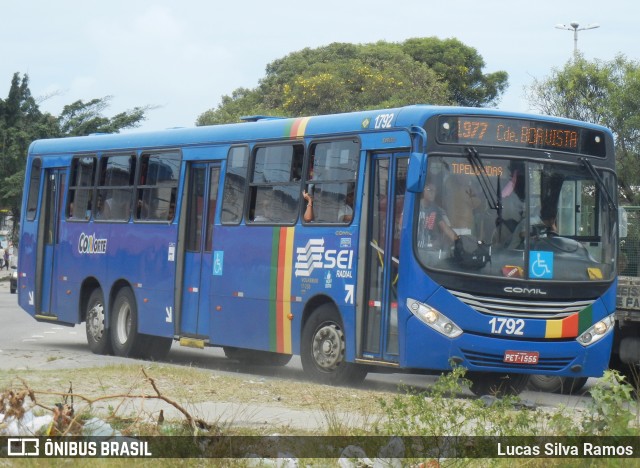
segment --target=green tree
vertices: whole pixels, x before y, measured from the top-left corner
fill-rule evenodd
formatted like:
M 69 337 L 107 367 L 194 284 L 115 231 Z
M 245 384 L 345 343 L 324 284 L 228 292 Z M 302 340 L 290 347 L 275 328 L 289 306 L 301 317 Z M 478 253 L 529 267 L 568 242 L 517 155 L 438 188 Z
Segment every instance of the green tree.
M 541 80 L 535 80 L 528 90 L 528 100 L 533 108 L 543 113 L 577 119 L 606 126 L 613 132 L 616 144 L 616 156 L 620 190 L 623 201 L 629 204 L 640 204 L 640 195 L 636 189 L 640 184 L 640 166 L 637 161 L 640 154 L 640 62 L 626 59 L 622 54 L 610 61 L 595 60 L 589 61 L 580 56 L 570 61 L 561 69 L 554 69 L 549 77 Z
M 111 96 L 106 97 L 93 99 L 86 103 L 80 100 L 64 107 L 62 112 L 58 119 L 59 132 L 60 136 L 79 136 L 88 135 L 94 133 L 117 133 L 123 129 L 138 127 L 141 121 L 145 120 L 145 114 L 151 107 L 135 107 L 134 109 L 120 113 L 110 118 L 106 117 L 102 115 L 103 111 L 109 107 Z
M 475 48 L 467 46 L 457 39 L 453 38 L 442 40 L 435 37 L 415 38 L 407 40 L 402 46 L 403 51 L 417 61 L 424 64 L 430 68 L 443 80 L 447 82 L 452 103 L 464 106 L 479 107 L 496 105 L 507 87 L 508 83 L 508 75 L 504 70 L 488 74 L 483 73 L 485 62 Z
M 40 111 L 37 101 L 33 97 L 29 88 L 29 78 L 26 74 L 21 77 L 19 73 L 15 73 L 12 78 L 9 92 L 6 99 L 0 99 L 0 208 L 10 211 L 14 220 L 19 220 L 24 178 L 24 173 L 27 151 L 31 142 L 37 139 L 70 136 L 78 136 L 99 132 L 118 132 L 123 129 L 137 127 L 145 118 L 146 111 L 151 107 L 138 107 L 110 118 L 104 117 L 102 113 L 108 106 L 110 97 L 92 100 L 87 103 L 79 101 L 64 107 L 60 116 L 54 116 Z M 14 223 L 14 231 L 18 224 Z
M 320 114 L 399 106 L 416 103 L 476 105 L 493 105 L 505 89 L 508 76 L 504 71 L 488 75 L 481 74 L 485 63 L 475 50 L 453 40 L 441 41 L 435 38 L 409 40 L 402 44 L 383 42 L 360 44 L 335 43 L 314 49 L 308 48 L 290 54 L 267 65 L 265 75 L 255 89 L 240 88 L 228 96 L 224 96 L 220 105 L 203 113 L 197 120 L 198 125 L 216 124 L 237 121 L 242 115 L 263 114 L 295 116 Z M 438 54 L 447 60 L 447 67 L 435 67 L 439 62 Z M 454 72 L 461 76 L 448 76 Z M 455 53 L 447 49 L 455 49 Z

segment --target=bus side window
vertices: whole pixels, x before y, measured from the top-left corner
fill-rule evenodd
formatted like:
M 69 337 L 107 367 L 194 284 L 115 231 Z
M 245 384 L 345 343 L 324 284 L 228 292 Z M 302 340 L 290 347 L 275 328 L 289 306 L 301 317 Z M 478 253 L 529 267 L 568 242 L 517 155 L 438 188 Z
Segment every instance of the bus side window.
M 31 166 L 28 196 L 27 201 L 27 212 L 26 217 L 27 221 L 33 221 L 36 217 L 38 200 L 40 191 L 41 177 L 41 159 L 34 159 Z
M 82 156 L 72 159 L 71 176 L 71 183 L 69 184 L 68 195 L 69 203 L 67 209 L 67 218 L 77 221 L 88 221 L 91 214 L 93 191 L 95 181 L 96 165 L 96 160 L 94 156 Z
M 312 200 L 312 206 L 313 212 L 311 220 L 315 223 L 338 224 L 351 224 L 355 210 L 354 199 L 359 151 L 358 141 L 348 140 L 317 143 L 311 146 L 305 186 Z
M 135 172 L 135 157 L 131 155 L 117 155 L 113 156 L 103 156 L 100 162 L 100 180 L 97 192 L 97 214 L 96 219 L 103 220 L 110 220 L 125 221 L 129 220 L 131 212 L 131 202 L 133 186 L 133 179 Z
M 291 224 L 295 222 L 298 214 L 299 201 L 301 197 L 301 185 L 302 162 L 304 151 L 303 145 L 293 145 L 288 144 L 262 147 L 256 149 L 250 187 L 250 203 L 249 222 L 262 223 Z
M 221 220 L 222 224 L 239 224 L 242 218 L 244 203 L 249 155 L 249 149 L 245 146 L 230 148 L 227 159 L 224 186 L 223 192 Z
M 135 220 L 140 221 L 154 221 L 161 222 L 172 221 L 175 215 L 175 207 L 181 160 L 180 154 L 176 152 L 143 154 L 140 159 L 140 168 L 138 180 L 135 210 Z

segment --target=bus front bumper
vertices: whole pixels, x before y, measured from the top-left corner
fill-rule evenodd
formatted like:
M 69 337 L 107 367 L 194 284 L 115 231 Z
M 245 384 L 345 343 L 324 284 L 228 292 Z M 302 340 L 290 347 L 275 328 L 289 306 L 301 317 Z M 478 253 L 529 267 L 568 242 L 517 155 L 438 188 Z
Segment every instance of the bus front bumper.
M 583 346 L 574 339 L 560 340 L 521 340 L 479 335 L 465 332 L 454 338 L 449 338 L 426 326 L 413 316 L 407 322 L 402 366 L 416 369 L 449 370 L 454 365 L 465 367 L 468 371 L 539 374 L 572 377 L 600 377 L 608 367 L 614 333 L 610 332 L 598 341 L 588 346 Z M 515 354 L 529 357 L 522 360 L 527 362 L 513 363 Z

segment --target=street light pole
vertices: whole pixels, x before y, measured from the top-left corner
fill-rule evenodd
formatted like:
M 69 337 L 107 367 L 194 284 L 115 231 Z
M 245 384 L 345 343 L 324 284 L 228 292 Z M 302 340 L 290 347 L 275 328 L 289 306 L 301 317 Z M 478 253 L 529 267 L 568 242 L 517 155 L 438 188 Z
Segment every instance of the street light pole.
M 568 25 L 562 24 L 557 24 L 554 28 L 569 30 L 574 32 L 574 59 L 576 59 L 578 55 L 578 31 L 580 31 L 598 28 L 599 24 L 595 23 L 582 27 L 581 28 L 578 22 L 572 22 Z

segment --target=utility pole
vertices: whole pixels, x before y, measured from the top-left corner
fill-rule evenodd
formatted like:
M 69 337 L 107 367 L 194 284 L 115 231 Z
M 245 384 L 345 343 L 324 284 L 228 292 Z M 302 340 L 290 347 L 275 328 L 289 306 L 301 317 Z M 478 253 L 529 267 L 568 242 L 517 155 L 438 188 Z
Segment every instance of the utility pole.
M 578 31 L 580 31 L 598 28 L 599 24 L 595 23 L 587 25 L 581 28 L 578 22 L 572 22 L 568 25 L 564 24 L 557 24 L 554 28 L 569 30 L 574 32 L 574 60 L 577 59 L 578 53 Z

